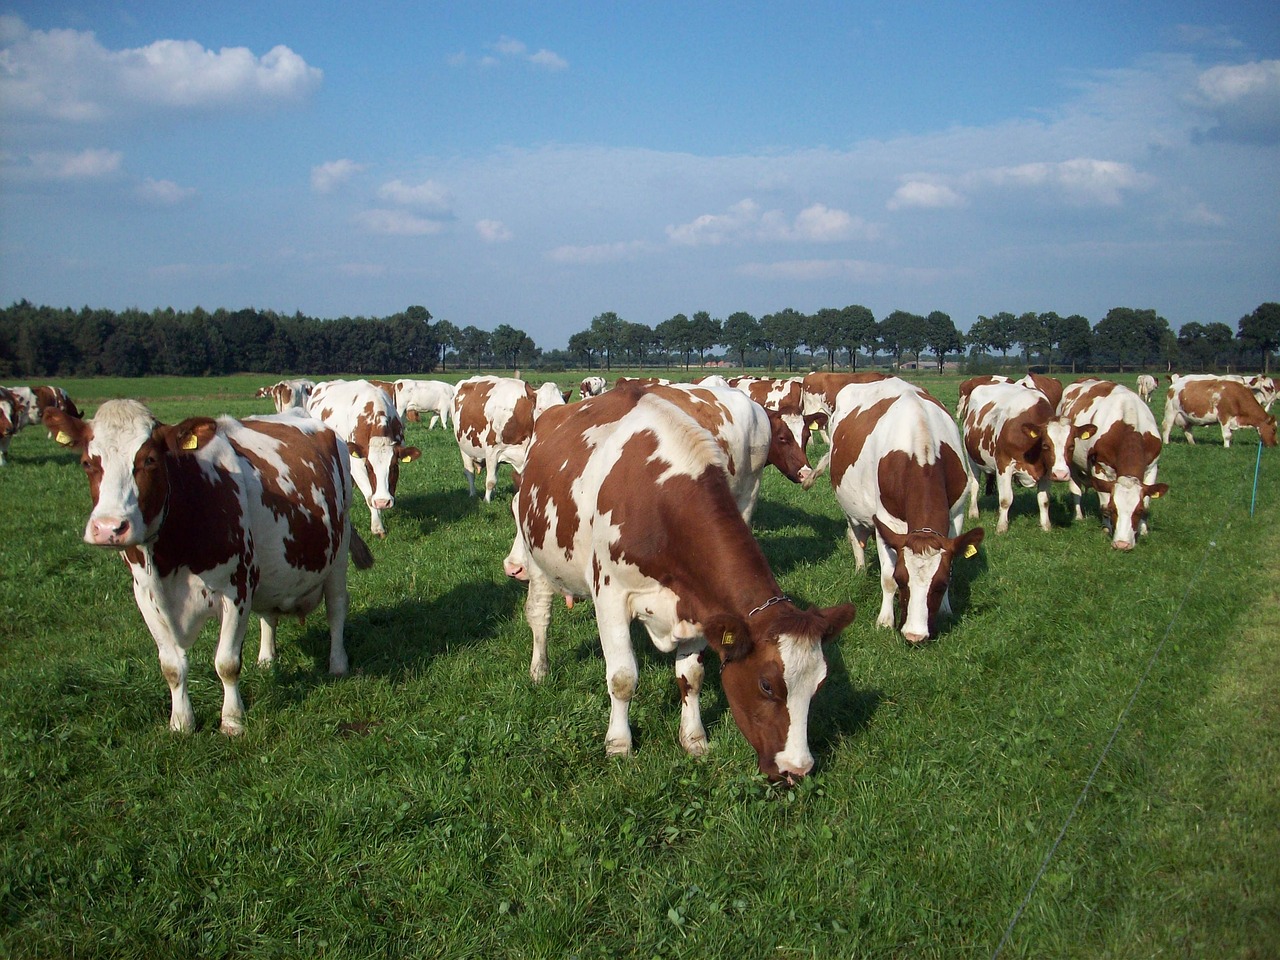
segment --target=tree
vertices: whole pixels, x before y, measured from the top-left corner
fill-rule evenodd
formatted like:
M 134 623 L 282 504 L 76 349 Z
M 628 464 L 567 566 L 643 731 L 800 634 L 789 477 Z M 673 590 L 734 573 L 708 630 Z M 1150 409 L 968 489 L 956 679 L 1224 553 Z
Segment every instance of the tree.
M 1238 325 L 1238 336 L 1241 342 L 1247 349 L 1260 351 L 1263 373 L 1269 375 L 1269 364 L 1270 356 L 1280 345 L 1280 302 L 1267 302 L 1260 305 L 1250 314 L 1240 319 Z
M 775 348 L 782 351 L 788 372 L 792 371 L 794 353 L 801 341 L 805 322 L 804 316 L 794 309 L 789 307 L 763 318 L 764 335 L 773 343 Z
M 453 323 L 447 320 L 440 320 L 435 324 L 434 334 L 440 350 L 440 368 L 443 373 L 445 369 L 445 360 L 447 349 L 451 347 L 456 351 L 459 345 L 460 331 Z
M 1056 338 L 1062 362 L 1071 364 L 1072 372 L 1077 372 L 1077 368 L 1085 366 L 1091 361 L 1093 343 L 1093 334 L 1087 318 L 1076 314 L 1060 320 Z
M 945 357 L 948 352 L 961 352 L 964 347 L 964 338 L 956 328 L 950 316 L 940 311 L 933 311 L 925 319 L 924 328 L 926 344 L 936 355 L 939 373 L 943 372 L 945 365 Z
M 926 346 L 926 330 L 924 317 L 901 310 L 895 310 L 880 323 L 881 342 L 894 354 L 895 362 L 900 367 L 902 352 L 914 354 L 918 367 L 920 354 Z
M 614 312 L 610 311 L 598 315 L 593 318 L 590 329 L 595 339 L 596 349 L 604 356 L 606 370 L 611 370 L 611 363 L 613 351 L 620 345 L 624 321 Z
M 805 341 L 810 345 L 811 351 L 815 348 L 825 351 L 827 355 L 827 368 L 834 371 L 836 350 L 844 344 L 846 338 L 843 326 L 843 311 L 833 308 L 822 308 L 815 314 L 809 317 L 806 326 Z
M 1007 354 L 1014 341 L 1013 326 L 1016 318 L 1009 312 L 1000 312 L 989 317 L 981 315 L 971 327 L 966 339 L 971 347 L 975 347 L 983 351 L 989 350 L 999 350 L 1006 361 Z
M 570 353 L 585 358 L 587 370 L 593 369 L 593 359 L 597 353 L 596 344 L 596 339 L 590 331 L 581 331 L 570 335 L 568 342 L 568 349 Z
M 740 360 L 740 365 L 745 371 L 746 365 L 746 353 L 756 348 L 761 338 L 759 322 L 747 312 L 738 311 L 726 318 L 722 326 L 721 335 L 721 343 L 737 352 Z
M 535 344 L 525 331 L 514 328 L 507 324 L 501 324 L 491 334 L 492 349 L 495 356 L 502 359 L 505 366 L 509 362 L 510 369 L 514 371 L 518 369 L 521 356 L 531 356 L 535 348 Z
M 677 314 L 657 326 L 658 335 L 662 340 L 667 351 L 673 350 L 682 356 L 687 371 L 689 364 L 689 354 L 694 349 L 691 322 L 685 314 Z
M 705 362 L 705 353 L 720 342 L 721 332 L 721 326 L 719 321 L 712 318 L 707 311 L 698 311 L 692 317 L 690 323 L 690 337 L 692 348 L 698 352 L 701 367 Z
M 620 339 L 621 346 L 630 356 L 634 364 L 643 368 L 647 351 L 656 343 L 656 336 L 653 330 L 647 325 L 623 321 Z
M 848 351 L 850 368 L 856 372 L 857 352 L 860 347 L 871 348 L 873 359 L 876 336 L 876 322 L 873 314 L 867 307 L 860 305 L 849 305 L 842 310 L 841 329 L 843 346 Z
M 1014 319 L 1010 327 L 1010 331 L 1013 341 L 1021 345 L 1023 350 L 1023 365 L 1027 367 L 1031 366 L 1031 357 L 1033 353 L 1047 354 L 1051 348 L 1051 337 L 1048 327 L 1049 314 L 1037 314 L 1033 312 L 1025 312 Z
M 1122 369 L 1127 364 L 1131 366 L 1150 364 L 1168 354 L 1169 345 L 1177 345 L 1166 320 L 1151 309 L 1140 310 L 1123 307 L 1111 308 L 1094 329 L 1095 351 L 1105 359 L 1115 363 Z
M 473 325 L 469 325 L 461 330 L 461 342 L 459 346 L 459 354 L 469 366 L 473 370 L 487 360 L 492 352 L 492 347 L 489 333 Z

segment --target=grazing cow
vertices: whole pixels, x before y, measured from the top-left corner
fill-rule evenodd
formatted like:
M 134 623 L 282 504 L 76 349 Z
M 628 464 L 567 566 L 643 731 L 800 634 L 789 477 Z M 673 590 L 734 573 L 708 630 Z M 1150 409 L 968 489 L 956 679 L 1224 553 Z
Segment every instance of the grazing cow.
M 1158 461 L 1162 445 L 1154 415 L 1142 398 L 1126 387 L 1110 381 L 1085 378 L 1066 387 L 1060 411 L 1079 432 L 1071 454 L 1072 466 L 1071 492 L 1076 519 L 1082 519 L 1082 485 L 1088 483 L 1097 490 L 1104 526 L 1112 535 L 1113 549 L 1131 550 L 1140 534 L 1146 535 L 1150 500 L 1167 494 L 1168 484 L 1157 483 Z
M 1253 392 L 1255 397 L 1263 408 L 1268 413 L 1277 396 L 1277 388 L 1274 378 L 1268 376 L 1257 375 L 1245 378 L 1245 383 Z
M 404 445 L 404 427 L 391 398 L 385 390 L 366 380 L 347 381 L 335 380 L 317 384 L 307 402 L 307 411 L 327 424 L 345 441 L 353 461 L 352 476 L 369 506 L 371 533 L 384 538 L 387 533 L 380 513 L 394 506 L 400 465 L 420 458 L 419 448 Z
M 827 418 L 832 414 L 837 396 L 844 387 L 851 384 L 866 384 L 888 379 L 888 375 L 874 372 L 853 373 L 814 372 L 806 375 L 802 378 L 802 411 L 806 417 L 820 414 Z M 824 424 L 818 428 L 825 442 L 830 443 L 829 432 Z
M 580 397 L 583 399 L 598 395 L 606 390 L 608 385 L 605 378 L 597 376 L 590 376 L 585 378 L 580 382 L 579 387 Z
M 158 423 L 146 407 L 134 400 L 111 400 L 88 422 L 57 409 L 46 410 L 44 421 L 59 443 L 79 450 L 93 501 L 83 538 L 88 544 L 119 550 L 130 570 L 136 603 L 155 640 L 172 701 L 170 729 L 191 731 L 196 723 L 187 689 L 187 653 L 210 616 L 221 620 L 215 664 L 224 689 L 220 728 L 228 735 L 243 732 L 244 706 L 238 690 L 243 640 L 251 611 L 261 618 L 260 664 L 274 658 L 276 624 L 280 615 L 306 615 L 324 599 L 330 634 L 329 670 L 342 675 L 349 669 L 343 634 L 348 605 L 347 576 L 349 555 L 361 569 L 373 563 L 367 547 L 349 525 L 351 485 L 347 455 L 335 433 L 315 420 L 293 414 L 239 420 L 196 417 L 174 425 Z
M 909 643 L 921 643 L 937 634 L 939 613 L 950 615 L 949 586 L 954 557 L 972 557 L 985 534 L 981 526 L 962 534 L 965 495 L 970 483 L 960 434 L 948 411 L 923 389 L 898 378 L 846 387 L 838 394 L 830 425 L 832 440 L 830 471 L 832 485 L 848 522 L 848 535 L 858 571 L 866 567 L 865 544 L 875 530 L 883 601 L 875 624 L 886 629 L 895 627 L 894 596 L 898 595 L 900 631 Z
M 450 414 L 456 387 L 444 381 L 405 379 L 397 379 L 394 383 L 394 396 L 397 412 L 403 421 L 423 412 L 431 412 L 431 418 L 427 428 L 432 430 L 439 422 L 446 431 L 450 425 Z
M 766 409 L 776 411 L 782 418 L 802 450 L 807 450 L 813 429 L 825 429 L 827 424 L 827 413 L 817 412 L 806 416 L 804 406 L 803 378 L 797 377 L 783 379 L 739 377 L 730 381 L 731 385 L 745 393 Z
M 1063 395 L 1064 387 L 1060 380 L 1050 376 L 1029 372 L 1017 383 L 1031 388 L 1040 390 L 1047 398 L 1053 410 L 1057 411 Z
M 1149 374 L 1140 374 L 1136 380 L 1137 393 L 1141 400 L 1148 403 L 1158 384 L 1156 378 Z
M 998 533 L 1007 532 L 1009 510 L 1012 504 L 1014 478 L 1025 487 L 1036 487 L 1041 529 L 1051 530 L 1048 505 L 1052 481 L 1069 481 L 1070 475 L 1067 457 L 1074 438 L 1070 423 L 1054 416 L 1054 410 L 1047 397 L 1040 391 L 1018 382 L 1007 383 L 995 382 L 975 386 L 964 403 L 963 434 L 971 468 L 969 517 L 978 518 L 978 475 L 994 476 L 999 497 Z
M 476 496 L 475 476 L 481 462 L 486 466 L 485 501 L 492 502 L 499 462 L 508 462 L 518 472 L 523 466 L 525 449 L 533 433 L 534 420 L 547 408 L 565 403 L 555 383 L 547 382 L 536 390 L 521 379 L 480 375 L 458 383 L 453 404 L 454 432 L 459 448 L 470 496 Z
M 271 385 L 260 387 L 254 395 L 258 398 L 271 398 L 278 413 L 295 408 L 305 411 L 309 397 L 316 385 L 313 381 L 306 379 L 292 379 L 279 381 Z
M 1163 443 L 1168 443 L 1172 428 L 1177 425 L 1182 427 L 1187 443 L 1194 445 L 1191 426 L 1217 422 L 1221 427 L 1224 448 L 1230 448 L 1232 431 L 1244 427 L 1257 429 L 1263 446 L 1275 446 L 1277 441 L 1277 420 L 1266 413 L 1250 389 L 1240 382 L 1223 378 L 1173 375 L 1167 393 L 1161 436 Z
M 721 386 L 713 386 L 715 378 L 700 384 L 677 384 L 649 389 L 679 407 L 715 438 L 725 455 L 728 480 L 743 519 L 750 524 L 760 486 L 762 470 L 771 463 L 793 483 L 803 482 L 811 471 L 804 453 L 779 414 L 764 408 L 720 379 Z
M 16 433 L 20 407 L 19 402 L 10 389 L 0 386 L 0 466 L 6 465 L 8 451 L 13 434 Z
M 673 382 L 665 378 L 653 377 L 643 377 L 639 378 L 631 377 L 620 377 L 615 380 L 614 388 L 629 386 L 642 388 L 646 388 L 656 386 L 669 386 Z
M 708 750 L 698 699 L 704 675 L 702 656 L 707 644 L 722 658 L 721 681 L 734 720 L 757 754 L 759 770 L 771 779 L 795 780 L 813 768 L 807 733 L 810 702 L 827 673 L 822 644 L 838 634 L 855 616 L 853 604 L 802 611 L 783 595 L 728 486 L 724 453 L 704 429 L 660 393 L 617 388 L 595 398 L 546 412 L 536 425 L 516 495 L 517 538 L 505 567 L 509 575 L 530 581 L 524 612 L 534 637 L 530 673 L 535 682 L 547 676 L 547 632 L 554 593 L 592 597 L 604 656 L 611 709 L 605 744 L 609 754 L 629 754 L 633 742 L 627 714 L 639 679 L 630 633 L 631 620 L 640 619 L 657 649 L 676 654 L 675 672 L 681 696 L 680 744 L 693 756 Z
M 63 388 L 49 385 L 31 387 L 16 386 L 8 388 L 13 395 L 19 407 L 17 430 L 29 424 L 40 424 L 45 410 L 51 408 L 59 409 L 78 417 L 83 415 Z

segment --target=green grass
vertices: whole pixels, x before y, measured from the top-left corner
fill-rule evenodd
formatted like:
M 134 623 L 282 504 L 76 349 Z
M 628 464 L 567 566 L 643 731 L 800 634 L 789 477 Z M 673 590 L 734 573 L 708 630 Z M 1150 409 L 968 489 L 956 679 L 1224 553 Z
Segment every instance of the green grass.
M 1280 461 L 1264 450 L 1256 516 L 1249 516 L 1257 436 L 1246 431 L 1229 451 L 1205 428 L 1195 449 L 1175 440 L 1160 461 L 1171 494 L 1153 506 L 1152 534 L 1129 554 L 1110 550 L 1095 513 L 1069 524 L 1064 491 L 1055 491 L 1053 532 L 1039 531 L 1032 492 L 1018 491 L 1009 534 L 994 536 L 994 497 L 980 501 L 989 534 L 978 558 L 961 567 L 952 594 L 959 617 L 936 643 L 917 651 L 875 626 L 877 580 L 856 573 L 830 486 L 806 492 L 767 472 L 754 528 L 785 590 L 805 605 L 855 600 L 860 616 L 829 651 L 832 672 L 811 716 L 817 771 L 794 790 L 767 787 L 729 715 L 713 669 L 703 697 L 712 754 L 691 760 L 675 742 L 679 711 L 671 661 L 640 642 L 641 686 L 631 712 L 637 752 L 624 760 L 603 755 L 607 700 L 590 603 L 554 610 L 549 679 L 531 684 L 522 588 L 500 572 L 512 531 L 508 468 L 493 504 L 468 499 L 452 439 L 414 423 L 409 436 L 425 456 L 402 470 L 400 497 L 372 570 L 351 573 L 350 677 L 328 678 L 324 617 L 282 624 L 279 663 L 255 669 L 256 627 L 246 643 L 246 735 L 233 741 L 217 733 L 220 700 L 211 627 L 191 655 L 196 734 L 168 733 L 168 694 L 121 561 L 80 542 L 89 493 L 73 457 L 32 428 L 16 436 L 0 484 L 0 955 L 19 957 L 989 957 L 1024 903 L 1001 957 L 1274 957 L 1280 954 L 1280 713 L 1273 680 L 1280 672 L 1280 584 L 1273 559 L 1280 544 Z M 147 396 L 160 417 L 263 411 L 251 378 L 67 384 L 89 410 L 107 395 Z M 1039 871 L 1123 714 L 1123 723 L 1053 858 Z M 922 376 L 923 384 L 954 406 L 956 379 Z

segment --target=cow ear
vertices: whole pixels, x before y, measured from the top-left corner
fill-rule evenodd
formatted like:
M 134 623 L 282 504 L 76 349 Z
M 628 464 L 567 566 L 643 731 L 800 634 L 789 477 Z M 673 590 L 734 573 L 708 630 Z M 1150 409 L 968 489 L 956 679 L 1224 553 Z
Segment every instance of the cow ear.
M 1029 424 L 1024 424 L 1023 426 L 1024 432 L 1028 439 L 1035 441 L 1039 440 L 1041 436 L 1041 431 L 1033 425 Z
M 852 603 L 845 603 L 813 611 L 821 616 L 824 621 L 822 637 L 822 642 L 825 643 L 835 638 L 854 620 L 856 613 L 856 606 Z
M 978 553 L 978 547 L 985 537 L 985 530 L 981 527 L 976 527 L 954 539 L 954 552 L 965 559 L 973 558 Z
M 42 420 L 46 428 L 53 436 L 55 441 L 61 445 L 69 447 L 82 448 L 86 446 L 92 435 L 91 428 L 80 418 L 71 416 L 67 413 L 55 407 L 50 407 L 45 410 Z
M 204 417 L 189 418 L 174 426 L 161 425 L 157 426 L 157 432 L 169 450 L 174 453 L 193 452 L 204 446 L 216 435 L 217 425 L 215 419 Z
M 420 450 L 416 447 L 409 447 L 397 446 L 396 450 L 396 454 L 402 463 L 408 463 L 419 459 L 420 455 Z
M 709 645 L 720 655 L 722 662 L 728 663 L 745 658 L 750 654 L 753 646 L 753 640 L 747 623 L 739 617 L 728 615 L 715 615 L 703 623 L 703 633 Z
M 1097 431 L 1096 425 L 1092 424 L 1086 424 L 1078 427 L 1077 432 L 1079 439 L 1086 440 L 1094 436 Z
M 1144 489 L 1144 493 L 1154 499 L 1158 499 L 1162 497 L 1167 493 L 1169 488 L 1167 483 L 1156 483 L 1158 484 L 1148 485 Z
M 805 416 L 805 425 L 811 430 L 821 430 L 826 428 L 828 423 L 828 414 L 824 413 L 816 413 Z
M 363 459 L 363 456 L 358 445 L 351 441 L 347 441 L 346 444 L 351 459 L 355 460 L 359 460 Z
M 873 521 L 878 535 L 885 544 L 895 550 L 900 550 L 906 542 L 906 535 L 896 533 L 880 520 L 879 516 L 874 516 Z

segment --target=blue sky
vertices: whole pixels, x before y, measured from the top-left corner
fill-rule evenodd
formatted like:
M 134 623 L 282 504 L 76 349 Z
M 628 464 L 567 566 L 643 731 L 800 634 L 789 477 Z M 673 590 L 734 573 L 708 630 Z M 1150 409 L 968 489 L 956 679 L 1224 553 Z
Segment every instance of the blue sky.
M 1273 2 L 939 3 L 577 3 L 79 2 L 0 2 L 0 300 L 77 307 L 261 308 L 320 317 L 389 315 L 415 303 L 460 326 L 519 326 L 545 348 L 559 347 L 603 311 L 653 326 L 677 313 L 754 314 L 865 304 L 875 313 L 946 311 L 963 330 L 980 314 L 1050 310 L 1099 320 L 1113 305 L 1155 309 L 1172 322 L 1235 322 L 1262 302 L 1280 299 L 1280 16 Z

